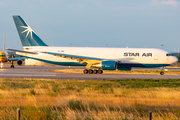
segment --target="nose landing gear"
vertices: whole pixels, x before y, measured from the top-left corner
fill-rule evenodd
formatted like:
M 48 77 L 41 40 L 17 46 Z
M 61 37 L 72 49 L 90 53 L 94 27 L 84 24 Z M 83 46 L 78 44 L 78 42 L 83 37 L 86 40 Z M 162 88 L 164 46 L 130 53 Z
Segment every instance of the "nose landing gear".
M 12 62 L 11 68 L 14 68 L 13 61 Z
M 160 73 L 160 75 L 164 75 L 164 71 L 162 70 Z
M 162 67 L 160 74 L 160 75 L 164 75 L 164 67 Z

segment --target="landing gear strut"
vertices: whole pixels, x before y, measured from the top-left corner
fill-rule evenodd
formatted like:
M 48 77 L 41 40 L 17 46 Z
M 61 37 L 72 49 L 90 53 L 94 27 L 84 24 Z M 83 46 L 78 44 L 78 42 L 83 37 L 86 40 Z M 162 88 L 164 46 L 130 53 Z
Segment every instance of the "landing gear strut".
M 99 69 L 98 70 L 96 69 L 92 70 L 92 69 L 87 70 L 89 69 L 84 69 L 83 73 L 85 74 L 89 74 L 87 73 L 92 74 L 102 74 L 103 72 L 103 70 Z
M 11 68 L 14 68 L 13 61 L 12 62 Z

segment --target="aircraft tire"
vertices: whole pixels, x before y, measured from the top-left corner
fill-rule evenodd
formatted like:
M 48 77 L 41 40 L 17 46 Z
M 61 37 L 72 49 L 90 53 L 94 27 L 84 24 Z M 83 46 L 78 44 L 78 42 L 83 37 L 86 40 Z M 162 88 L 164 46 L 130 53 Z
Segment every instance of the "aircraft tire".
M 89 74 L 93 74 L 94 71 L 91 69 L 87 70 L 89 71 Z
M 98 74 L 102 74 L 103 72 L 103 70 L 98 70 Z
M 83 73 L 86 74 L 88 74 L 89 71 L 86 69 L 84 69 Z
M 164 75 L 164 72 L 162 71 L 161 70 L 160 75 Z
M 93 70 L 93 73 L 96 74 L 98 73 L 98 70 L 94 69 L 96 70 Z

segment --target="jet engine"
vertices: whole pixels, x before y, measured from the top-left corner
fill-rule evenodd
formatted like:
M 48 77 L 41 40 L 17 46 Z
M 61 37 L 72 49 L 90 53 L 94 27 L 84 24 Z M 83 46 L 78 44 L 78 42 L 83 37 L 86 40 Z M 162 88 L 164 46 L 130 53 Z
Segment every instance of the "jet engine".
M 117 62 L 115 61 L 102 61 L 102 63 L 94 65 L 91 67 L 101 68 L 103 70 L 116 70 L 117 68 Z
M 18 61 L 17 59 L 17 64 L 20 65 L 24 62 L 20 59 Z

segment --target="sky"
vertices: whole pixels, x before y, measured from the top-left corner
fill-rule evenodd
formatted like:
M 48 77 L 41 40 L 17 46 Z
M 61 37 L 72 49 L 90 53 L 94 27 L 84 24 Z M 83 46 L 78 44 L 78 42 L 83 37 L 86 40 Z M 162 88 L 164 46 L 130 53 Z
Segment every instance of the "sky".
M 164 49 L 171 52 L 180 52 L 180 0 L 110 0 L 42 0 L 0 0 L 0 48 L 2 51 L 3 38 L 3 34 L 6 33 L 6 48 L 23 49 L 12 16 L 15 15 L 20 15 L 26 22 L 36 33 L 44 42 L 50 46 L 61 46 L 84 47 L 114 47 L 123 48 L 127 47 L 132 48 L 157 48 Z

